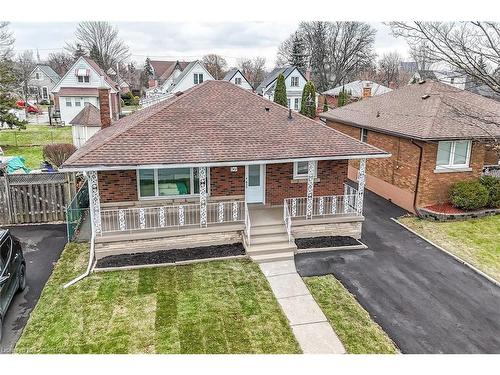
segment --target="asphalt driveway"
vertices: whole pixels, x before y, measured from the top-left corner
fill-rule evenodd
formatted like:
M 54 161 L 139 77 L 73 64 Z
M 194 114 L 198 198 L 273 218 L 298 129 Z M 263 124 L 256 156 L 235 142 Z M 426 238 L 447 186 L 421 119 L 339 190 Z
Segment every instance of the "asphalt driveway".
M 405 211 L 367 190 L 365 194 L 365 211 L 366 220 L 363 226 L 362 240 L 369 248 L 365 250 L 343 251 L 297 255 L 295 261 L 299 275 L 306 276 L 332 274 L 339 279 L 395 342 L 403 353 L 500 353 L 500 288 L 412 233 L 390 220 L 391 217 L 401 216 Z
M 31 312 L 35 306 L 46 283 L 52 272 L 55 263 L 59 258 L 62 251 L 66 243 L 66 224 L 44 224 L 42 225 L 15 226 L 11 228 L 11 232 L 21 240 L 24 254 L 27 266 L 26 272 L 27 286 L 23 292 L 16 295 L 12 301 L 4 321 L 2 341 L 0 343 L 0 353 L 11 353 L 22 332 Z

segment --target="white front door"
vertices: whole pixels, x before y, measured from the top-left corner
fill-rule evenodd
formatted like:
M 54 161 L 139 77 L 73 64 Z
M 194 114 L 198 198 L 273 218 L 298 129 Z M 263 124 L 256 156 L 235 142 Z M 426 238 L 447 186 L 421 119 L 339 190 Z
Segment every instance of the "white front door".
M 264 203 L 264 185 L 265 165 L 247 165 L 246 168 L 246 188 L 245 192 L 246 196 L 246 203 Z

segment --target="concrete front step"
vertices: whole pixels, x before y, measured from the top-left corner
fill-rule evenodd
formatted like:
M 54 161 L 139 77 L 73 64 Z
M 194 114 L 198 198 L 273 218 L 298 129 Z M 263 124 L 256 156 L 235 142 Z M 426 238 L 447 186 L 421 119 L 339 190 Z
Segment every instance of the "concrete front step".
M 252 226 L 251 229 L 251 237 L 255 236 L 267 234 L 271 234 L 286 233 L 285 227 L 283 223 L 278 225 L 257 226 Z
M 257 263 L 261 263 L 278 261 L 293 260 L 294 258 L 294 252 L 292 251 L 287 251 L 285 252 L 278 252 L 270 254 L 254 255 L 249 255 L 252 260 Z
M 294 243 L 290 244 L 287 239 L 287 242 L 271 243 L 253 245 L 247 246 L 246 250 L 249 255 L 256 254 L 267 254 L 275 252 L 277 253 L 286 251 L 290 251 L 294 252 L 298 249 Z
M 270 234 L 258 234 L 252 236 L 251 239 L 251 245 L 255 245 L 262 244 L 271 243 L 288 242 L 288 235 L 285 233 L 272 233 Z

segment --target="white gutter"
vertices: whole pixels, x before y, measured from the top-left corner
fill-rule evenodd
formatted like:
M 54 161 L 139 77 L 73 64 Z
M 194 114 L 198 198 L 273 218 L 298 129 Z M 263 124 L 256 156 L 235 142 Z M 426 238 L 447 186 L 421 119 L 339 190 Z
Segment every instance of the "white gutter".
M 240 161 L 213 162 L 211 163 L 190 163 L 137 165 L 98 166 L 84 167 L 76 167 L 60 168 L 59 172 L 99 171 L 124 170 L 146 169 L 169 168 L 205 167 L 234 166 L 239 166 L 265 164 L 274 164 L 295 162 L 308 161 L 337 160 L 365 159 L 382 158 L 387 158 L 393 155 L 389 153 L 383 153 L 379 154 L 373 154 L 341 156 L 323 157 L 301 158 L 284 159 L 264 160 Z
M 82 274 L 64 285 L 63 288 L 67 288 L 72 285 L 78 282 L 88 276 L 91 272 L 94 259 L 95 249 L 95 234 L 93 228 L 90 243 L 90 250 L 89 259 L 86 271 Z

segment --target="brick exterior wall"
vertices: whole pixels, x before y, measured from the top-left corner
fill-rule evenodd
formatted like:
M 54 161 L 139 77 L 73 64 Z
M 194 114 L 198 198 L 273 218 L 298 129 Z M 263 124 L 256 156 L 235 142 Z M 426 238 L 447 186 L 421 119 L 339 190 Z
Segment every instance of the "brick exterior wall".
M 245 195 L 245 166 L 238 166 L 236 172 L 231 172 L 230 167 L 214 167 L 210 168 L 210 192 L 211 196 L 220 196 Z
M 391 158 L 373 159 L 367 161 L 367 174 L 410 194 L 414 195 L 416 186 L 420 149 L 408 139 L 372 131 L 368 131 L 367 142 L 392 154 Z M 448 191 L 451 184 L 458 181 L 477 178 L 480 176 L 484 162 L 485 154 L 484 144 L 474 142 L 472 147 L 470 165 L 473 171 L 465 172 L 435 173 L 437 153 L 437 142 L 419 142 L 423 147 L 423 155 L 417 201 L 417 206 L 421 207 L 448 201 Z M 359 140 L 361 129 L 352 126 L 327 120 L 327 125 Z M 377 187 L 373 179 L 366 187 L 377 192 Z M 352 160 L 349 165 L 357 169 L 359 165 L 358 161 Z M 385 196 L 397 203 L 397 197 Z M 406 205 L 401 207 L 411 210 L 411 206 Z M 396 195 L 396 189 L 390 193 Z
M 101 203 L 118 202 L 125 202 L 136 201 L 138 200 L 137 189 L 137 176 L 135 170 L 127 170 L 125 171 L 112 171 L 98 172 L 98 184 L 101 202 Z
M 305 197 L 307 194 L 307 180 L 293 180 L 293 163 L 283 163 L 281 164 L 268 164 L 266 167 L 266 204 L 273 205 L 283 205 L 284 198 L 297 197 Z M 347 169 L 348 165 L 347 160 L 335 160 L 331 161 L 319 161 L 317 169 L 317 178 L 320 180 L 314 183 L 314 195 L 318 196 L 325 195 L 334 195 L 343 194 L 343 185 L 347 178 Z

